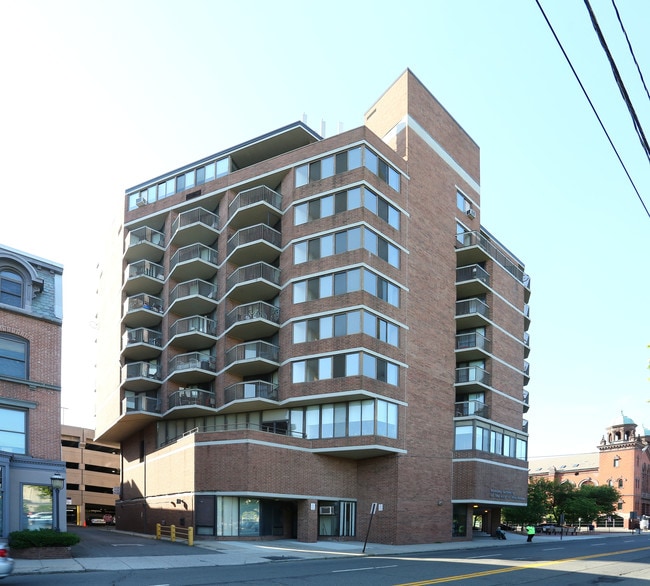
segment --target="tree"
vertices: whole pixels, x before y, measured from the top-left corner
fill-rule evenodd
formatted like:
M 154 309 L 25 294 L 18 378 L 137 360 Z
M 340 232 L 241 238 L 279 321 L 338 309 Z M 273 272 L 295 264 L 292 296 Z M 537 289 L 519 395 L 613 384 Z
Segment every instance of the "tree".
M 547 487 L 548 481 L 544 480 L 540 480 L 529 483 L 527 503 L 526 507 L 504 507 L 502 510 L 502 515 L 505 522 L 512 525 L 524 525 L 528 523 L 537 524 L 541 522 L 547 513 Z

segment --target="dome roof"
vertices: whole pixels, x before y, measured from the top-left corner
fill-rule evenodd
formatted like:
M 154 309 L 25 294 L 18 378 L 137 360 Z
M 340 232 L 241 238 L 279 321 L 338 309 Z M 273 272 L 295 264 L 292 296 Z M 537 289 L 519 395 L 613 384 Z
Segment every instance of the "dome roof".
M 645 437 L 650 436 L 650 428 L 648 428 L 643 424 L 642 423 L 640 427 L 640 431 L 639 435 L 642 437 Z
M 634 421 L 630 418 L 624 415 L 621 410 L 621 414 L 613 419 L 610 425 L 613 427 L 615 426 L 619 426 L 636 425 Z

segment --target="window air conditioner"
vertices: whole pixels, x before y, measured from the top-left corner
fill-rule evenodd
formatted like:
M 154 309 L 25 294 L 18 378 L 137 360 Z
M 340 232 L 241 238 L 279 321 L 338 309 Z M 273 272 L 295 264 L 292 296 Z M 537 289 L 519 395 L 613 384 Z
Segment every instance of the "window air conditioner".
M 322 515 L 334 515 L 334 506 L 321 506 L 319 509 L 319 514 Z
M 136 206 L 141 207 L 147 204 L 147 200 L 143 197 L 138 197 L 136 200 Z
M 470 208 L 466 211 L 466 215 L 472 219 L 476 218 L 476 211 L 471 208 Z

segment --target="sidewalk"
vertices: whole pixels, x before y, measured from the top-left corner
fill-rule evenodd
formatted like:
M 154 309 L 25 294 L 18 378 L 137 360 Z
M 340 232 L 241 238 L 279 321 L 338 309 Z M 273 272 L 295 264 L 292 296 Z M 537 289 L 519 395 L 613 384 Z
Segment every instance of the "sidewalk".
M 498 540 L 488 536 L 477 536 L 472 541 L 407 545 L 389 545 L 368 543 L 363 553 L 364 542 L 330 542 L 304 543 L 291 540 L 256 541 L 196 541 L 193 547 L 202 549 L 205 553 L 201 555 L 163 555 L 159 556 L 80 558 L 41 560 L 28 560 L 16 559 L 13 575 L 96 571 L 136 570 L 210 566 L 243 565 L 293 559 L 312 559 L 342 556 L 356 557 L 404 555 L 416 553 L 455 550 L 501 548 L 526 543 L 526 535 L 507 533 L 507 540 Z M 561 540 L 559 536 L 538 535 L 534 539 L 533 544 L 555 543 Z M 603 538 L 609 534 L 583 534 L 573 536 L 562 536 L 563 540 Z

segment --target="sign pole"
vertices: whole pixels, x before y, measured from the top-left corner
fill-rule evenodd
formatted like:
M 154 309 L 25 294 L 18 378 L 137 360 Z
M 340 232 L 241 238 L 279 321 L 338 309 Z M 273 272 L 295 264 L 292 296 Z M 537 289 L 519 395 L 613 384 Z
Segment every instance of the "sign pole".
M 365 553 L 369 534 L 372 521 L 377 509 L 377 504 L 375 501 L 371 506 L 369 522 L 363 549 L 362 552 Z

